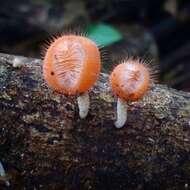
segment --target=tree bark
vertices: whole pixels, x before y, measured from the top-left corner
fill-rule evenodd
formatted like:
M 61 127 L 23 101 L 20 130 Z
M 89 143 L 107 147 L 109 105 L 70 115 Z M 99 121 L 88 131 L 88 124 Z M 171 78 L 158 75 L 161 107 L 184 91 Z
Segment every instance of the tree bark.
M 4 166 L 9 180 L 11 184 L 9 188 L 4 185 L 1 180 L 0 189 L 16 189 L 72 190 L 99 189 L 97 190 L 156 189 L 190 189 L 190 94 L 172 89 L 162 85 L 154 85 L 143 99 L 133 103 L 129 103 L 127 124 L 121 130 L 114 127 L 116 100 L 110 90 L 108 82 L 108 75 L 102 73 L 98 82 L 90 92 L 91 105 L 90 106 L 90 111 L 86 119 L 80 119 L 78 115 L 78 110 L 75 96 L 67 97 L 57 93 L 48 88 L 43 79 L 41 64 L 41 60 L 3 54 L 0 54 L 0 159 Z

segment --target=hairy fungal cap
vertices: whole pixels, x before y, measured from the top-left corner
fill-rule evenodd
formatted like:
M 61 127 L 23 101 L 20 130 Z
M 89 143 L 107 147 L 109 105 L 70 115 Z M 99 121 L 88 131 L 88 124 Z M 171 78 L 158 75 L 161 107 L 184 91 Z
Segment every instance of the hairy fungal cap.
M 43 63 L 43 75 L 49 86 L 60 93 L 67 94 L 73 94 L 86 92 L 96 81 L 99 75 L 100 71 L 100 53 L 98 48 L 94 42 L 87 38 L 82 36 L 72 35 L 64 35 L 56 39 L 52 42 L 46 52 Z
M 142 97 L 147 91 L 149 87 L 150 83 L 150 74 L 149 69 L 145 64 L 140 62 L 140 60 L 134 60 L 130 59 L 116 66 L 116 67 L 113 71 L 110 77 L 110 81 L 112 88 L 113 92 L 118 96 L 123 99 L 129 101 L 129 100 L 133 101 L 138 99 Z

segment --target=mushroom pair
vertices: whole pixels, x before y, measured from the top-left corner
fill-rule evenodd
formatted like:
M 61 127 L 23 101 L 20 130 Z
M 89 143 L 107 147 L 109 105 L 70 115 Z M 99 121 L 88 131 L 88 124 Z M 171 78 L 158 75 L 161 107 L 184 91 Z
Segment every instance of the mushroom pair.
M 43 63 L 43 74 L 46 81 L 51 88 L 56 91 L 62 94 L 71 95 L 78 95 L 77 99 L 79 110 L 79 114 L 80 118 L 84 118 L 87 116 L 90 104 L 89 96 L 88 91 L 94 84 L 97 80 L 99 76 L 101 65 L 101 61 L 99 49 L 95 43 L 89 39 L 85 37 L 76 35 L 63 35 L 52 42 L 48 48 L 45 55 Z M 140 61 L 138 60 L 129 59 L 120 64 L 116 66 L 112 73 L 110 77 L 110 81 L 112 89 L 114 94 L 118 96 L 117 109 L 117 120 L 114 125 L 118 128 L 122 127 L 125 123 L 127 119 L 127 101 L 136 100 L 140 98 L 144 95 L 148 88 L 150 83 L 150 76 L 148 67 Z

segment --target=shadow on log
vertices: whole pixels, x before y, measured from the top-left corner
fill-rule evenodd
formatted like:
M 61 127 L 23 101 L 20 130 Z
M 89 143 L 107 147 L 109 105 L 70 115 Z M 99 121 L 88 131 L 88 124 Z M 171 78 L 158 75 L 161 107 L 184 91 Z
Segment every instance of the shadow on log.
M 0 177 L 0 189 L 31 189 L 42 190 L 75 190 L 96 189 L 100 190 L 153 189 L 188 189 L 190 185 L 190 94 L 170 89 L 163 85 L 154 85 L 150 91 L 144 99 L 130 104 L 128 114 L 128 122 L 122 129 L 116 129 L 113 124 L 115 119 L 115 112 L 116 102 L 110 90 L 106 74 L 102 74 L 99 81 L 90 93 L 91 99 L 90 113 L 86 119 L 82 120 L 78 117 L 78 109 L 76 103 L 76 97 L 66 97 L 56 93 L 47 87 L 43 80 L 41 70 L 41 61 L 37 59 L 32 59 L 4 54 L 0 54 L 0 159 L 4 166 L 11 186 L 7 188 Z M 19 63 L 21 66 L 17 67 Z

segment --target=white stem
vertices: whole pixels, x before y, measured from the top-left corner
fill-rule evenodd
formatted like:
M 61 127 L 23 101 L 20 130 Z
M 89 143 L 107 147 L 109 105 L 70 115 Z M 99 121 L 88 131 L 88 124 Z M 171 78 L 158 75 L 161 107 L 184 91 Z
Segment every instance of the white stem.
M 115 122 L 115 126 L 116 128 L 120 128 L 123 127 L 126 122 L 127 118 L 127 105 L 126 101 L 120 98 L 118 98 L 117 103 L 117 121 Z
M 7 180 L 6 179 L 5 184 L 8 188 L 10 186 L 10 182 Z
M 0 160 L 0 175 L 1 177 L 5 177 L 6 179 L 6 175 L 5 170 L 2 163 L 1 162 Z M 10 186 L 10 183 L 7 179 L 5 182 L 6 186 Z
M 90 100 L 88 92 L 86 92 L 77 97 L 78 104 L 79 110 L 79 115 L 81 119 L 82 117 L 82 119 L 86 117 L 88 113 L 90 105 Z

